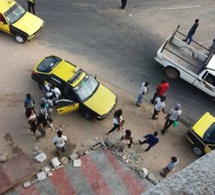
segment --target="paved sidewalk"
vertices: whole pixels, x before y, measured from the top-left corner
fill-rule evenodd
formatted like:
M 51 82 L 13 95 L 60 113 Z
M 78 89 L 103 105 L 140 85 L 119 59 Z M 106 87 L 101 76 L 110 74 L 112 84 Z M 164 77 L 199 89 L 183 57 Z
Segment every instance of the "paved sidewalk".
M 58 169 L 54 171 L 52 176 L 40 182 L 35 183 L 27 188 L 21 188 L 20 190 L 10 193 L 12 195 L 26 195 L 30 194 L 35 195 L 39 194 L 48 195 L 55 195 L 53 194 L 66 195 L 78 194 L 87 195 L 95 194 L 102 195 L 108 195 L 112 194 L 119 195 L 124 195 L 128 194 L 135 195 L 141 194 L 154 186 L 146 179 L 140 177 L 136 172 L 132 170 L 125 164 L 119 160 L 112 154 L 110 150 L 104 150 L 100 148 L 94 151 L 93 151 L 88 154 L 81 157 L 82 164 L 80 168 L 76 168 L 72 166 L 72 162 L 62 168 Z

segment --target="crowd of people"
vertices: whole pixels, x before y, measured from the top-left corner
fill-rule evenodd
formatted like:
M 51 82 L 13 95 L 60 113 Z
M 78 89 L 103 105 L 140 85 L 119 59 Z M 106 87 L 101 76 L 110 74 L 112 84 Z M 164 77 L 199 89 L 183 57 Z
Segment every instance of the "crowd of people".
M 35 102 L 30 93 L 27 94 L 24 102 L 25 112 L 26 117 L 28 121 L 29 127 L 31 131 L 35 136 L 35 141 L 39 141 L 40 139 L 45 137 L 47 128 L 52 128 L 52 130 L 57 132 L 57 136 L 53 138 L 53 142 L 59 154 L 61 154 L 61 152 L 65 152 L 65 144 L 68 138 L 62 134 L 62 130 L 55 130 L 52 123 L 53 121 L 51 115 L 54 106 L 54 102 L 61 97 L 61 93 L 59 89 L 53 85 L 48 83 L 44 85 L 45 89 L 45 95 L 41 98 L 41 102 L 38 114 L 36 113 L 35 108 Z M 154 110 L 152 115 L 152 119 L 156 121 L 160 112 L 166 113 L 165 106 L 166 97 L 166 93 L 169 88 L 169 83 L 163 79 L 156 89 L 155 93 L 150 101 L 154 106 Z M 178 103 L 176 103 L 175 107 L 169 111 L 165 117 L 165 121 L 163 129 L 161 129 L 161 134 L 164 135 L 167 131 L 168 127 L 169 129 L 171 125 L 177 126 L 177 122 L 182 112 L 181 109 L 181 105 Z M 123 112 L 121 108 L 115 111 L 113 119 L 113 127 L 106 134 L 112 134 L 116 130 L 122 130 L 125 122 L 123 118 Z M 149 151 L 153 147 L 159 143 L 158 132 L 156 131 L 152 134 L 148 134 L 144 136 L 145 140 L 139 140 L 139 145 L 148 144 L 147 149 L 146 147 L 145 152 Z M 118 148 L 122 153 L 125 147 L 126 146 L 130 147 L 134 143 L 131 130 L 127 129 L 122 137 L 118 141 Z M 149 83 L 150 82 L 146 81 L 141 84 L 136 102 L 136 107 L 141 107 L 143 100 L 145 95 L 149 93 Z M 162 177 L 166 177 L 167 174 L 175 167 L 179 160 L 175 157 L 172 157 L 171 162 L 164 169 L 160 174 Z
M 35 102 L 30 93 L 26 94 L 26 97 L 24 101 L 25 113 L 26 117 L 28 121 L 30 131 L 34 134 L 35 138 L 35 141 L 39 141 L 40 139 L 45 137 L 47 128 L 51 128 L 54 132 L 56 131 L 58 136 L 54 137 L 53 142 L 59 154 L 62 152 L 65 152 L 65 144 L 67 140 L 66 136 L 62 135 L 62 130 L 55 130 L 52 123 L 53 121 L 51 114 L 53 110 L 54 105 L 54 101 L 60 98 L 61 94 L 60 90 L 52 84 L 48 83 L 44 85 L 45 89 L 45 96 L 41 98 L 41 102 L 38 114 L 35 110 Z
M 150 101 L 153 105 L 154 106 L 154 110 L 152 116 L 152 120 L 157 120 L 158 116 L 161 111 L 166 115 L 165 117 L 165 122 L 163 127 L 160 132 L 163 136 L 171 126 L 175 127 L 177 126 L 179 117 L 182 113 L 181 109 L 181 105 L 178 103 L 176 103 L 174 108 L 170 109 L 168 113 L 166 114 L 166 108 L 165 102 L 167 98 L 166 93 L 169 88 L 169 83 L 165 80 L 163 79 L 159 85 L 158 85 L 154 94 L 151 100 Z M 130 148 L 133 143 L 134 143 L 131 130 L 126 129 L 128 130 L 125 130 L 125 135 L 122 136 L 117 142 L 118 150 L 122 153 L 125 148 L 126 145 Z M 138 142 L 141 145 L 146 144 L 148 145 L 144 152 L 146 152 L 159 143 L 158 131 L 156 131 L 152 134 L 150 133 L 144 136 L 145 139 Z M 115 111 L 113 119 L 113 128 L 107 132 L 107 134 L 111 134 L 116 130 L 122 130 L 124 122 L 125 122 L 123 118 L 123 111 L 120 109 Z M 150 90 L 148 81 L 146 81 L 141 84 L 136 102 L 136 107 L 141 107 L 141 105 L 143 101 L 145 95 L 149 93 Z M 177 157 L 173 156 L 171 159 L 170 163 L 166 166 L 160 174 L 162 177 L 166 177 L 168 173 L 172 171 L 177 164 L 178 164 L 179 160 Z

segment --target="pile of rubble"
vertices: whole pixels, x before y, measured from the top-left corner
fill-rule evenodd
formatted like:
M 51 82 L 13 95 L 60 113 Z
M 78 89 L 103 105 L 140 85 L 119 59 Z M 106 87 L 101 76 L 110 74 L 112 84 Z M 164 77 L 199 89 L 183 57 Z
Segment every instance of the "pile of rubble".
M 108 135 L 105 136 L 103 141 L 102 143 L 103 147 L 105 146 L 109 148 L 112 152 L 112 153 L 116 155 L 116 157 L 122 161 L 126 164 L 132 169 L 136 171 L 140 174 L 140 176 L 145 178 L 155 185 L 159 183 L 159 181 L 155 178 L 153 174 L 147 170 L 144 166 L 144 161 L 139 154 L 141 150 L 141 148 L 139 144 L 137 143 L 132 144 L 130 148 L 128 146 L 123 149 L 123 151 L 121 151 L 121 149 L 119 146 L 119 141 L 123 134 L 120 132 L 115 132 L 115 133 Z

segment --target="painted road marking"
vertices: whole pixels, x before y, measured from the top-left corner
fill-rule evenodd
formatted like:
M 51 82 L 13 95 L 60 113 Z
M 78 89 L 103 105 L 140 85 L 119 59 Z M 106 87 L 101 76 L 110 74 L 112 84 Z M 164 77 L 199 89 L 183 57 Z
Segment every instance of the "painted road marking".
M 186 9 L 199 8 L 202 6 L 200 5 L 195 5 L 193 6 L 179 7 L 174 7 L 164 8 L 160 8 L 160 10 L 173 10 Z

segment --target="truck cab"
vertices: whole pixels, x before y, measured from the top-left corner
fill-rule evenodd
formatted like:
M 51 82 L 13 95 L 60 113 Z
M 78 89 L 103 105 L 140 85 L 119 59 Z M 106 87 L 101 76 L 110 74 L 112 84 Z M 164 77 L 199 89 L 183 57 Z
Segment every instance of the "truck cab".
M 0 30 L 5 32 L 13 36 L 15 40 L 19 43 L 24 43 L 25 41 L 29 41 L 36 37 L 44 27 L 44 21 L 38 17 L 26 11 L 23 7 L 13 0 L 0 0 Z

